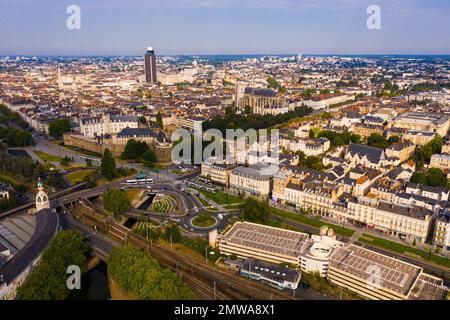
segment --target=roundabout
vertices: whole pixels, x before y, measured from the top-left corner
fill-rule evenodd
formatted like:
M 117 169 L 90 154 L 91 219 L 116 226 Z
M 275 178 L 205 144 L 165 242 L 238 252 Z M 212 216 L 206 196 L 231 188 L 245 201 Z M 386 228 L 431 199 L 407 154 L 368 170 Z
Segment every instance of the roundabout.
M 206 214 L 201 214 L 199 215 L 194 217 L 189 221 L 191 225 L 197 228 L 204 229 L 209 229 L 215 227 L 218 223 L 218 219 L 210 215 Z

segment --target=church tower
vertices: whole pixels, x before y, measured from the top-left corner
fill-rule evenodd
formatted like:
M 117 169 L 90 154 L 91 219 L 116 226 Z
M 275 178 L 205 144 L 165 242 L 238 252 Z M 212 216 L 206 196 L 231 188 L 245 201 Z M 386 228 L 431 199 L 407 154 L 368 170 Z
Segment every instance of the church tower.
M 49 198 L 47 194 L 44 190 L 43 183 L 39 177 L 38 184 L 38 192 L 36 196 L 36 210 L 37 212 L 44 209 L 50 209 L 50 203 Z

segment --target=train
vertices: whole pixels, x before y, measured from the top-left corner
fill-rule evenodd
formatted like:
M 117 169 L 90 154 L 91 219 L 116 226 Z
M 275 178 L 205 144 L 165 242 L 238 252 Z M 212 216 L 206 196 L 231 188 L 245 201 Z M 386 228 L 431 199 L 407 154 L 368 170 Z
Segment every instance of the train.
M 150 178 L 146 178 L 144 179 L 132 179 L 126 180 L 126 184 L 129 185 L 135 185 L 144 184 L 153 183 L 154 181 L 154 179 Z

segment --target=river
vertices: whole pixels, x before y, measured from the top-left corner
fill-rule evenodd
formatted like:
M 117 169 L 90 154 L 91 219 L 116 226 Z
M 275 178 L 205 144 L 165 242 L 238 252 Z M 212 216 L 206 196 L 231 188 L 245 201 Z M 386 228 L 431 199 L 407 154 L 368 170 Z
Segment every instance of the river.
M 81 289 L 79 290 L 73 289 L 67 297 L 66 300 L 109 300 L 111 297 L 109 288 L 108 283 L 107 270 L 107 266 L 105 262 L 101 261 L 96 267 L 92 269 L 82 276 L 81 285 Z

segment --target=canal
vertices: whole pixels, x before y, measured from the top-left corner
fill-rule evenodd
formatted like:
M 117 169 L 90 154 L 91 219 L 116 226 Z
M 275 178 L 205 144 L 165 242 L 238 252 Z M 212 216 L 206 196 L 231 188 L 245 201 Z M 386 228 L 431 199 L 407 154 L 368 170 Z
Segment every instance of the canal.
M 97 266 L 86 273 L 82 276 L 81 285 L 81 289 L 79 290 L 73 289 L 70 293 L 65 300 L 109 300 L 111 297 L 108 282 L 107 270 L 107 266 L 105 262 L 101 261 Z

